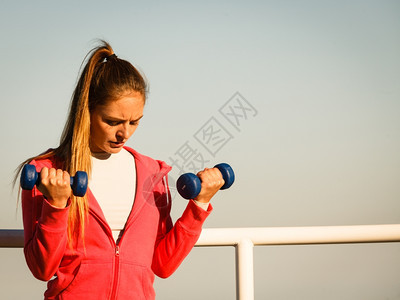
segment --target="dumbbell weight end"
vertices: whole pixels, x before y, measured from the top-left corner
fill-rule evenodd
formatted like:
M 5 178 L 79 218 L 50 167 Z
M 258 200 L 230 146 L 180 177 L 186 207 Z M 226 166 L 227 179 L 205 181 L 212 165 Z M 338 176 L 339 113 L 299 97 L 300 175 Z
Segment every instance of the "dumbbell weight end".
M 179 194 L 185 199 L 193 199 L 197 197 L 201 190 L 201 183 L 200 179 L 194 174 L 192 173 L 188 173 L 181 175 L 178 179 L 176 184 Z

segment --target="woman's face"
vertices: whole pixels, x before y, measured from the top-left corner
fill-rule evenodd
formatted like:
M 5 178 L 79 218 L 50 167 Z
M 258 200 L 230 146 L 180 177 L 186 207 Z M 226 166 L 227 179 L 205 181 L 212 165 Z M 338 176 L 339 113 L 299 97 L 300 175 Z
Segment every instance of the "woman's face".
M 118 153 L 136 130 L 140 120 L 143 116 L 144 102 L 143 96 L 137 92 L 131 92 L 114 101 L 110 101 L 105 105 L 97 106 L 91 114 L 91 125 L 90 129 L 91 133 L 90 138 L 90 148 L 92 153 Z

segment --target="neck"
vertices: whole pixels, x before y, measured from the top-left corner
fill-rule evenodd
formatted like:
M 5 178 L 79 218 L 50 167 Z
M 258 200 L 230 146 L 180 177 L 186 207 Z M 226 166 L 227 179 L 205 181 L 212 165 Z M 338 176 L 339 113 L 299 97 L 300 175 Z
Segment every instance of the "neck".
M 111 153 L 103 152 L 91 152 L 91 155 L 96 158 L 101 160 L 105 160 L 109 158 L 112 154 Z

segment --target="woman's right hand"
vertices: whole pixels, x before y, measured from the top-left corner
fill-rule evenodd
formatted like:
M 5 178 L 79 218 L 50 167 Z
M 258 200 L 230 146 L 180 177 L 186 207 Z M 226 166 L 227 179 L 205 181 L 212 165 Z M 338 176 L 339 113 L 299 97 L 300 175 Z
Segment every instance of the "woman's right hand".
M 61 208 L 65 208 L 69 199 L 71 194 L 70 177 L 69 172 L 58 169 L 43 167 L 40 173 L 40 182 L 37 186 L 38 190 L 46 197 L 48 202 L 52 205 Z

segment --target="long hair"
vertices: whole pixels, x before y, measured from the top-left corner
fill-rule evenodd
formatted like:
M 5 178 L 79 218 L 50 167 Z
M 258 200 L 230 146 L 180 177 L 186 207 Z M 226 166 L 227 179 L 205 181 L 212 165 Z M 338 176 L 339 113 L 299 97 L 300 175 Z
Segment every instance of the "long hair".
M 131 63 L 116 56 L 110 44 L 105 41 L 101 40 L 99 46 L 92 49 L 86 56 L 82 64 L 86 63 L 81 73 L 72 96 L 68 117 L 60 139 L 60 146 L 47 152 L 30 158 L 23 162 L 17 169 L 16 175 L 14 179 L 15 184 L 22 169 L 23 165 L 33 160 L 38 160 L 53 157 L 62 162 L 62 168 L 68 172 L 72 176 L 78 171 L 86 171 L 90 179 L 91 172 L 90 129 L 90 115 L 98 106 L 107 104 L 110 101 L 117 100 L 126 93 L 134 91 L 141 93 L 145 102 L 147 91 L 147 83 L 141 74 Z M 84 237 L 85 220 L 88 213 L 88 199 L 86 194 L 84 197 L 76 197 L 71 192 L 71 205 L 69 210 L 68 225 L 68 237 L 69 245 L 72 246 L 79 236 Z

